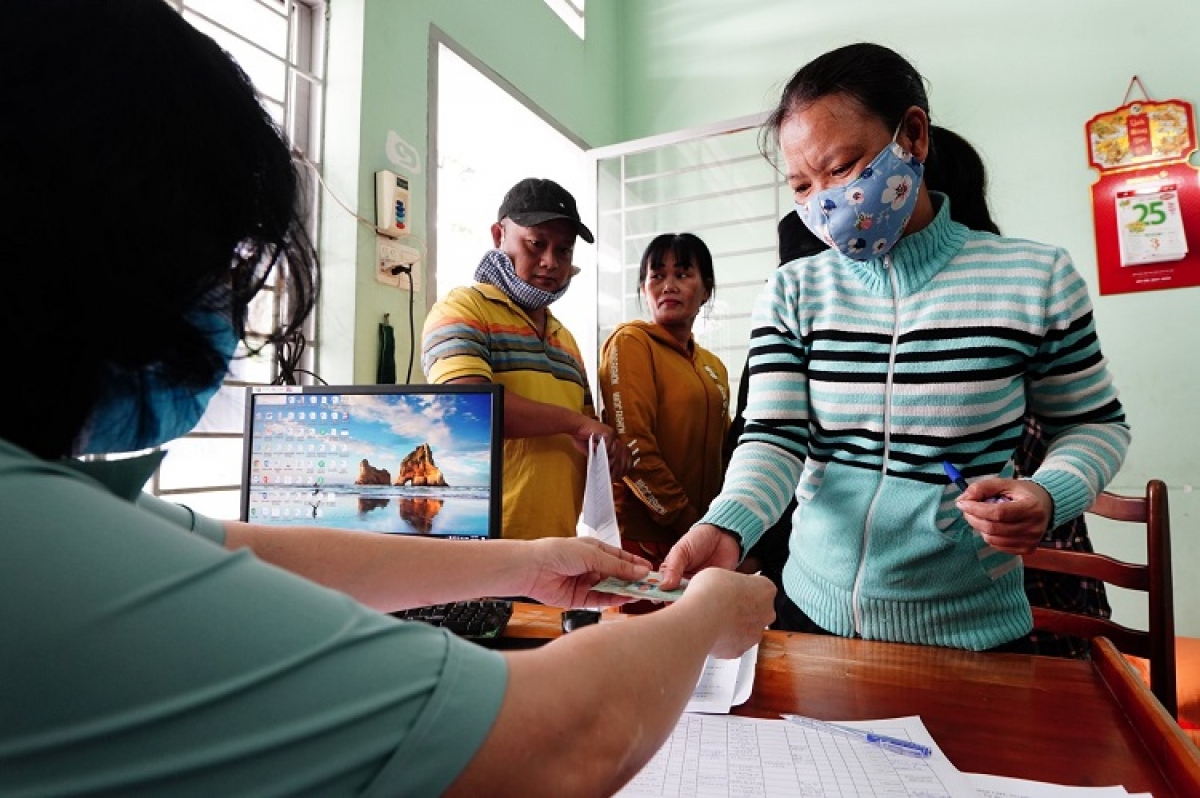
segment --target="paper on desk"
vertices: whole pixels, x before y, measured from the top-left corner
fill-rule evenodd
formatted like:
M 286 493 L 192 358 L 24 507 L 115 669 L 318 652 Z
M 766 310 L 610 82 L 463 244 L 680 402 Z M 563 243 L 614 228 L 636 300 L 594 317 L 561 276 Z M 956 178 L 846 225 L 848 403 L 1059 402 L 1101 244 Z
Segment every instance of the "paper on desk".
M 1152 798 L 1148 793 L 1129 794 L 1123 786 L 1093 787 L 1069 786 L 993 775 L 968 773 L 964 775 L 981 798 L 1101 798 L 1130 796 Z
M 708 713 L 728 713 L 732 707 L 744 703 L 751 695 L 759 645 L 755 645 L 737 659 L 719 659 L 709 656 L 705 663 L 702 673 L 685 712 Z
M 783 721 L 716 715 L 684 713 L 670 737 L 652 759 L 618 795 L 628 798 L 660 798 L 706 794 L 749 794 L 771 798 L 801 795 L 835 795 L 862 794 L 958 798 L 977 794 L 967 780 L 941 752 L 918 716 L 860 722 L 837 721 L 842 725 L 864 728 L 927 745 L 934 751 L 930 758 L 918 758 L 892 752 L 851 736 L 800 726 Z

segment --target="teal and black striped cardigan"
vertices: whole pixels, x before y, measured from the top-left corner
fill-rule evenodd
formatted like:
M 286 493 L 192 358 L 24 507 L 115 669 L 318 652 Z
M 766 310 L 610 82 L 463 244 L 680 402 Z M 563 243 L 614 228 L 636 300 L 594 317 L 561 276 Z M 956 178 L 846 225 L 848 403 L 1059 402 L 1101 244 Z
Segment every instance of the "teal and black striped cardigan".
M 1020 637 L 1032 628 L 1018 557 L 992 549 L 966 523 L 954 502 L 959 492 L 942 473 L 947 460 L 969 478 L 1012 475 L 1012 458 L 1027 407 L 1042 421 L 1051 444 L 1043 466 L 1032 476 L 1055 500 L 1054 526 L 1081 514 L 1119 469 L 1131 437 L 1096 336 L 1086 285 L 1063 249 L 969 230 L 949 218 L 949 200 L 934 194 L 939 211 L 929 227 L 903 238 L 888 256 L 865 262 L 851 261 L 833 250 L 780 267 L 756 305 L 749 361 L 751 374 L 745 429 L 721 490 L 702 521 L 740 533 L 746 551 L 781 514 L 794 491 L 798 503 L 783 582 L 788 596 L 820 626 L 836 634 L 983 650 Z

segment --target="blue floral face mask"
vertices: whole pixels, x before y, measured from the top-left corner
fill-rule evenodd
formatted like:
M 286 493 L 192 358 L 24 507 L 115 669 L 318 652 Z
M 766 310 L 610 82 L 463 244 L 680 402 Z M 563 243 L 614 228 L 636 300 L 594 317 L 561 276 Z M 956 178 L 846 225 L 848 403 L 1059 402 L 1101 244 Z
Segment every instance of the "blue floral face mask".
M 796 212 L 804 223 L 815 235 L 848 257 L 857 260 L 867 260 L 887 254 L 899 240 L 912 213 L 923 172 L 923 165 L 897 143 L 898 127 L 892 141 L 870 163 L 856 179 L 844 185 L 826 189 L 796 204 Z

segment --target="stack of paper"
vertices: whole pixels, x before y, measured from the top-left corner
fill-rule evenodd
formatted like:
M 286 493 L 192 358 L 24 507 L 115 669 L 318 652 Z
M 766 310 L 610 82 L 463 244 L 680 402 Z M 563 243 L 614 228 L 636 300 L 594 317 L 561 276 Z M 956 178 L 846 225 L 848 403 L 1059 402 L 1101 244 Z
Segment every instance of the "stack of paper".
M 663 798 L 708 795 L 754 795 L 766 798 L 800 796 L 894 795 L 930 798 L 960 798 L 965 795 L 986 798 L 1084 798 L 1131 795 L 1121 787 L 1084 788 L 961 772 L 944 756 L 918 716 L 838 724 L 919 743 L 933 750 L 928 758 L 903 755 L 855 737 L 777 720 L 685 713 L 664 745 L 641 772 L 617 794 L 626 798 Z
M 925 798 L 958 798 L 977 794 L 966 778 L 944 757 L 918 717 L 872 722 L 866 724 L 844 723 L 921 743 L 933 749 L 933 755 L 925 759 L 893 753 L 855 737 L 808 728 L 784 721 L 685 713 L 666 743 L 639 774 L 617 795 L 635 798 L 706 795 L 807 796 L 834 795 L 919 795 Z
M 966 774 L 967 779 L 980 798 L 1106 798 L 1110 796 L 1114 798 L 1130 796 L 1134 798 L 1153 798 L 1149 793 L 1130 793 L 1120 786 L 1100 787 L 1082 787 L 1059 785 L 1020 779 L 982 774 Z

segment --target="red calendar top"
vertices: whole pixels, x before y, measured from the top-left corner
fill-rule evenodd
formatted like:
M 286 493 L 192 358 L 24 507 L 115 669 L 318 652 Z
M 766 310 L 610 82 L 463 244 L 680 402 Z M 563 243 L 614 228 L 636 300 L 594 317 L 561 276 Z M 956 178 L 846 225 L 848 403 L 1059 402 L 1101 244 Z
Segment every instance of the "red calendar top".
M 1191 104 L 1180 100 L 1149 101 L 1145 100 L 1131 103 L 1093 117 L 1084 125 L 1089 144 L 1089 162 L 1102 172 L 1112 171 L 1184 160 L 1196 149 L 1195 123 Z

